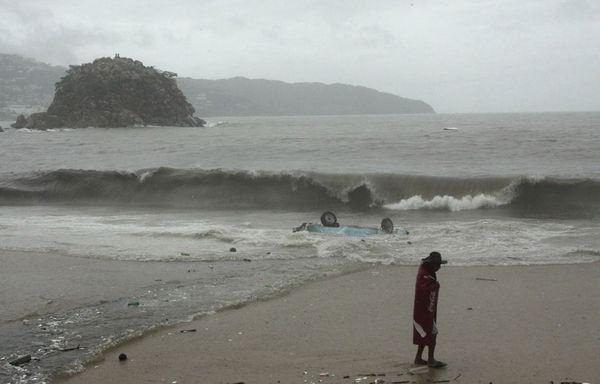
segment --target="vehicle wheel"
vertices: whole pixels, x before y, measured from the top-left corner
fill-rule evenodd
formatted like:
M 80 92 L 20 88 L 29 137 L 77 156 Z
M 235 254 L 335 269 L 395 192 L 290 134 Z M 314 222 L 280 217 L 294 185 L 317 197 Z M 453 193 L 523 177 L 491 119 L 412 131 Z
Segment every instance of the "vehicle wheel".
M 381 222 L 381 229 L 384 233 L 391 234 L 394 232 L 394 226 L 392 220 L 389 218 L 384 218 Z
M 327 211 L 322 214 L 320 219 L 323 226 L 330 227 L 335 227 L 337 223 L 337 219 L 334 213 L 330 212 L 331 211 Z

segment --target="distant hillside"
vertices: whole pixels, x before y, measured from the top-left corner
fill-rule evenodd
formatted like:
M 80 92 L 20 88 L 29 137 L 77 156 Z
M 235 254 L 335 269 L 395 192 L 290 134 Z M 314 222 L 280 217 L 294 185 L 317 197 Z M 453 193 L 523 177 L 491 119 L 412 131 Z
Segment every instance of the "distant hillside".
M 423 101 L 408 99 L 364 87 L 339 84 L 328 85 L 320 83 L 297 83 L 293 84 L 271 80 L 253 80 L 241 77 L 231 79 L 213 80 L 178 78 L 177 84 L 196 111 L 196 115 L 205 117 L 214 116 L 285 115 L 379 114 L 412 113 L 434 113 L 434 109 Z M 52 102 L 55 90 L 55 85 L 66 73 L 67 67 L 53 66 L 19 56 L 0 53 L 0 119 L 13 120 L 20 114 L 28 114 L 46 110 Z
M 39 62 L 16 55 L 0 54 L 0 118 L 7 119 L 14 119 L 19 113 L 27 113 L 38 112 L 45 109 L 52 101 L 55 89 L 55 83 L 65 74 L 66 68 L 58 66 L 53 66 Z
M 236 116 L 259 115 L 319 115 L 374 114 L 431 113 L 435 113 L 432 107 L 422 101 L 403 98 L 392 94 L 380 92 L 366 87 L 341 84 L 305 83 L 287 83 L 280 81 L 236 77 L 222 80 L 212 80 L 181 78 L 177 80 L 179 86 L 200 116 Z

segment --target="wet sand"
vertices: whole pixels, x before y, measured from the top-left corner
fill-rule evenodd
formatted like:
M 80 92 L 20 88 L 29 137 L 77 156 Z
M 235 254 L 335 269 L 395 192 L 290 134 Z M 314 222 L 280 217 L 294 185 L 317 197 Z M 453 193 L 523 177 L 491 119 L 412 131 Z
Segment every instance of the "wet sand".
M 113 300 L 119 297 L 128 297 L 161 279 L 165 281 L 172 279 L 182 280 L 194 278 L 185 272 L 192 264 L 183 262 L 171 262 L 167 265 L 159 262 L 144 262 L 105 260 L 90 258 L 70 256 L 52 252 L 35 252 L 1 251 L 0 256 L 0 301 L 2 307 L 0 314 L 0 323 L 29 318 L 85 305 L 95 304 L 103 300 Z
M 416 267 L 376 267 L 372 269 L 309 284 L 278 298 L 220 312 L 177 327 L 158 331 L 108 352 L 79 375 L 58 381 L 64 383 L 246 383 L 375 383 L 416 383 L 439 382 L 462 383 L 546 383 L 553 381 L 598 382 L 600 371 L 597 358 L 600 352 L 600 263 L 572 265 L 493 267 L 443 267 L 438 274 L 441 286 L 438 316 L 439 335 L 436 357 L 448 363 L 447 368 L 412 374 L 415 348 L 412 344 L 412 305 Z M 118 362 L 118 353 L 127 353 L 129 360 Z

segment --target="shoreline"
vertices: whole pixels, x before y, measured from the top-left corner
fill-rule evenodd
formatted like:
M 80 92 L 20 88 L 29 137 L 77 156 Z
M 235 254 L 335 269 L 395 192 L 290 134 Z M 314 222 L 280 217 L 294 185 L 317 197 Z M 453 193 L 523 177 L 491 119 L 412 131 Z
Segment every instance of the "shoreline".
M 146 286 L 173 279 L 185 281 L 194 277 L 185 273 L 191 262 L 170 261 L 167 269 L 161 261 L 143 261 L 145 262 L 103 259 L 52 252 L 26 251 L 0 251 L 0 259 L 2 270 L 0 276 L 5 284 L 20 288 L 11 290 L 4 300 L 5 310 L 0 318 L 0 322 L 13 322 L 79 307 L 85 302 L 95 304 L 135 295 Z
M 539 265 L 535 266 L 445 267 L 437 274 L 441 284 L 438 326 L 440 330 L 436 357 L 448 363 L 448 368 L 415 375 L 411 374 L 415 349 L 412 343 L 412 304 L 416 266 L 376 266 L 365 270 L 312 282 L 273 298 L 223 310 L 174 327 L 162 328 L 108 350 L 87 365 L 84 371 L 73 376 L 60 375 L 52 382 L 64 384 L 118 382 L 137 383 L 157 382 L 174 383 L 202 382 L 213 383 L 295 383 L 314 382 L 349 383 L 364 377 L 366 382 L 374 382 L 377 374 L 388 382 L 421 382 L 445 380 L 452 382 L 535 382 L 568 381 L 589 382 L 600 376 L 595 358 L 600 350 L 600 297 L 594 293 L 600 282 L 600 261 L 588 264 Z M 118 362 L 118 353 L 126 353 L 129 358 L 127 362 Z

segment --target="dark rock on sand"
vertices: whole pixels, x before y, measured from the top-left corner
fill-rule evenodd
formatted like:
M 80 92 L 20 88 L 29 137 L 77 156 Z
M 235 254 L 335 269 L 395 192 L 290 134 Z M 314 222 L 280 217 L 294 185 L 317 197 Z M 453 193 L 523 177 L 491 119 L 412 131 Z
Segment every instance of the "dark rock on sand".
M 32 359 L 31 355 L 27 354 L 29 355 L 24 355 L 19 357 L 16 359 L 9 362 L 9 364 L 13 365 L 14 366 L 19 366 L 30 362 Z
M 94 127 L 120 127 L 153 125 L 162 126 L 204 126 L 206 121 L 194 116 L 194 109 L 177 86 L 174 73 L 145 66 L 142 62 L 128 58 L 122 58 L 117 55 L 115 58 L 100 58 L 90 63 L 70 67 L 66 74 L 56 85 L 54 100 L 46 112 L 33 114 L 28 117 L 19 116 L 13 127 L 24 128 L 45 129 L 63 127 L 73 128 Z

